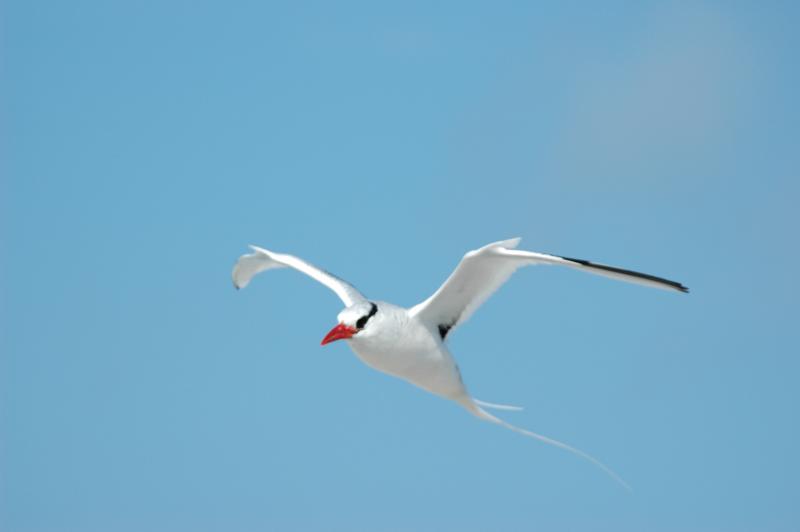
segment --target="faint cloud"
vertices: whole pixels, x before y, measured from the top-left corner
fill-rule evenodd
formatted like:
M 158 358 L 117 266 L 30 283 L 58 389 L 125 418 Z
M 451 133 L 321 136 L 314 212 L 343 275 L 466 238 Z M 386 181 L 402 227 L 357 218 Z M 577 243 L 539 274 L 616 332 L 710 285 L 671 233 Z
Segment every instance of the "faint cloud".
M 728 13 L 684 5 L 658 11 L 641 31 L 641 39 L 632 39 L 638 46 L 619 59 L 592 55 L 580 67 L 570 105 L 572 110 L 554 152 L 555 172 L 570 177 L 607 182 L 620 181 L 627 186 L 639 180 L 646 184 L 660 177 L 654 168 L 683 159 L 697 159 L 719 150 L 738 121 L 742 106 L 750 95 L 755 71 L 751 39 Z

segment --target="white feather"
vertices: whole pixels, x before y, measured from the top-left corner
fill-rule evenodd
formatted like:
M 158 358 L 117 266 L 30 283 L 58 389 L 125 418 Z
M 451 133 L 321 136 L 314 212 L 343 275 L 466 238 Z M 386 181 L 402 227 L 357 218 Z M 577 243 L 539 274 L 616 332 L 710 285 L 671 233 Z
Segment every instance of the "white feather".
M 357 302 L 365 301 L 364 296 L 349 283 L 292 255 L 276 253 L 256 246 L 249 246 L 255 253 L 242 255 L 237 262 L 232 273 L 233 282 L 236 288 L 245 288 L 256 274 L 270 269 L 290 267 L 305 274 L 331 289 L 342 301 L 348 307 Z
M 679 283 L 651 275 L 576 259 L 572 259 L 551 255 L 515 249 L 520 241 L 519 237 L 489 244 L 481 248 L 466 253 L 461 261 L 449 277 L 432 296 L 410 309 L 410 314 L 433 327 L 445 326 L 452 329 L 465 322 L 483 302 L 487 300 L 520 267 L 539 264 L 550 264 L 561 265 L 625 281 L 661 288 L 685 292 L 689 290 Z

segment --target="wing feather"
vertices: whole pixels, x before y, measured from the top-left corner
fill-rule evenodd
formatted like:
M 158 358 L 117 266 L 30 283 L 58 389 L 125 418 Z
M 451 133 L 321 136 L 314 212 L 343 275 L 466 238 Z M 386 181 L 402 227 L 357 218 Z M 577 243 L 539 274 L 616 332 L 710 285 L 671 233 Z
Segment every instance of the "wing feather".
M 617 279 L 659 288 L 687 292 L 687 288 L 679 283 L 647 274 L 587 261 L 515 249 L 520 242 L 519 238 L 495 242 L 467 253 L 445 283 L 429 298 L 409 310 L 411 314 L 434 328 L 438 327 L 442 339 L 451 330 L 468 319 L 476 309 L 502 285 L 519 267 L 536 264 L 552 264 L 566 266 Z
M 250 246 L 254 253 L 242 255 L 234 267 L 232 274 L 233 283 L 237 289 L 244 288 L 254 276 L 261 272 L 271 269 L 289 267 L 303 273 L 331 289 L 342 301 L 346 306 L 350 306 L 357 302 L 364 301 L 365 297 L 354 287 L 345 281 L 293 255 L 277 253 L 255 246 Z

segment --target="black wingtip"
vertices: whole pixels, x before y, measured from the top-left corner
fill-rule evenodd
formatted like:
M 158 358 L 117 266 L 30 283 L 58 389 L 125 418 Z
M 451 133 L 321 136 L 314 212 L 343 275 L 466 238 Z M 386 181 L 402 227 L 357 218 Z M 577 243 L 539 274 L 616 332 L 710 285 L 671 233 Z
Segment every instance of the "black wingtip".
M 678 282 L 648 274 L 631 270 L 595 263 L 588 260 L 564 257 L 562 259 L 579 264 L 586 267 L 618 274 L 624 275 L 649 281 L 663 285 L 666 288 L 670 288 L 685 293 L 689 293 L 689 288 Z

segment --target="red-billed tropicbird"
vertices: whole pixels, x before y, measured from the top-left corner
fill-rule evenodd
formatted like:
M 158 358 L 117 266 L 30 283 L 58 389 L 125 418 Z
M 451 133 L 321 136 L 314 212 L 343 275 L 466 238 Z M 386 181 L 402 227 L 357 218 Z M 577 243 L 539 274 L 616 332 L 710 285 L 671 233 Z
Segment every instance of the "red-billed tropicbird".
M 514 410 L 520 408 L 483 402 L 472 397 L 463 383 L 459 369 L 445 342 L 450 332 L 467 320 L 474 311 L 520 267 L 538 264 L 553 264 L 566 266 L 626 281 L 682 292 L 689 292 L 682 284 L 650 275 L 582 260 L 515 249 L 521 239 L 517 238 L 489 244 L 465 254 L 455 270 L 440 288 L 426 300 L 408 309 L 384 302 L 368 300 L 351 284 L 292 255 L 277 253 L 255 246 L 250 246 L 254 252 L 240 257 L 231 275 L 236 288 L 244 288 L 256 274 L 269 269 L 291 267 L 307 275 L 331 289 L 346 306 L 338 315 L 338 324 L 322 339 L 322 345 L 345 338 L 354 352 L 367 365 L 377 370 L 403 379 L 429 392 L 456 402 L 475 416 L 574 453 L 594 463 L 626 487 L 626 483 L 606 465 L 584 452 L 561 442 L 515 426 L 487 412 L 484 408 Z

